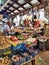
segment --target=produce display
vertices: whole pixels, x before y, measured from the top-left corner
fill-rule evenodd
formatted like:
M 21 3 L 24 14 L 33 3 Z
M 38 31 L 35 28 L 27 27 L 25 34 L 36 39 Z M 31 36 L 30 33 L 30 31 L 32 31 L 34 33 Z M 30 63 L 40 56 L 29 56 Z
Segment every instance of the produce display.
M 28 38 L 27 40 L 26 38 L 26 42 L 31 42 L 32 43 L 36 42 L 36 38 Z
M 45 36 L 49 37 L 49 24 L 47 26 L 45 26 L 45 28 L 43 28 L 43 27 L 41 28 L 41 23 L 43 22 L 41 21 L 41 23 L 40 23 L 40 21 L 38 20 L 40 17 L 39 16 L 40 14 L 39 13 L 40 11 L 39 12 L 36 12 L 36 11 L 34 12 L 34 9 L 38 9 L 39 7 L 37 8 L 35 7 L 35 8 L 34 7 L 32 12 L 32 8 L 31 8 L 31 12 L 27 11 L 26 12 L 23 12 L 23 15 L 21 17 L 18 16 L 16 18 L 14 18 L 16 13 L 17 14 L 17 13 L 12 12 L 14 13 L 14 17 L 13 17 L 13 15 L 12 15 L 12 17 L 10 18 L 10 17 L 6 17 L 6 18 L 4 17 L 4 15 L 3 15 L 3 18 L 5 18 L 5 20 L 1 20 L 3 22 L 3 29 L 5 28 L 5 30 L 3 30 L 3 32 L 5 31 L 5 33 L 8 33 L 8 34 L 6 34 L 7 36 L 4 36 L 4 34 L 3 33 L 0 33 L 0 65 L 38 65 L 38 61 L 37 60 L 38 60 L 38 57 L 37 58 L 35 56 L 39 53 L 39 50 L 41 46 L 40 46 L 40 43 L 42 43 L 44 51 L 45 49 L 47 47 L 45 46 L 46 45 L 47 39 L 46 38 L 39 38 L 44 35 L 44 34 L 42 35 L 42 31 L 44 33 L 45 32 Z M 20 15 L 22 14 L 21 10 L 19 11 L 19 9 L 18 8 L 22 7 L 22 8 L 26 9 L 27 8 L 28 9 L 28 6 L 26 6 L 24 7 L 24 5 L 26 5 L 28 3 L 30 5 L 32 6 L 33 2 L 32 2 L 33 0 L 24 0 L 24 3 L 23 3 L 23 0 L 16 0 L 14 1 L 14 0 L 11 0 L 12 3 L 10 4 L 10 3 L 7 3 L 7 5 L 11 6 L 11 4 L 14 4 L 12 5 L 13 8 L 16 9 L 15 6 L 13 6 L 13 5 L 15 5 L 15 4 L 17 5 L 18 4 L 18 8 L 17 9 L 18 9 L 18 12 L 20 12 L 21 14 Z M 17 19 L 19 20 L 20 19 L 20 22 L 18 21 L 18 24 L 15 23 L 17 22 Z M 11 11 L 12 9 L 8 11 L 11 11 L 10 14 L 13 14 L 11 13 L 12 11 Z M 5 22 L 7 25 L 4 26 Z M 26 14 L 25 16 L 23 17 L 24 14 Z M 40 0 L 39 0 L 39 4 L 40 4 Z M 6 9 L 6 7 L 2 9 Z M 36 17 L 36 13 L 37 13 L 37 17 Z M 45 2 L 42 2 L 42 4 Z M 29 7 L 29 10 L 30 10 L 30 7 Z M 7 8 L 7 10 L 10 8 Z M 4 11 L 3 12 L 1 12 L 3 14 Z M 8 22 L 11 22 L 11 23 L 8 23 Z M 6 27 L 7 27 L 7 30 L 6 30 Z M 37 20 L 36 18 L 38 18 Z M 14 19 L 16 19 L 15 21 Z M 21 1 L 22 1 L 22 4 Z M 23 5 L 23 8 L 22 5 Z M 37 61 L 37 64 L 36 64 Z M 30 1 L 28 2 L 28 1 Z M 21 6 L 19 7 L 19 6 Z M 7 12 L 9 12 L 7 11 Z M 27 12 L 27 14 L 26 13 Z M 18 13 L 18 14 L 20 14 Z M 33 13 L 31 14 L 31 13 Z M 26 17 L 24 18 L 24 17 Z M 21 21 L 21 20 L 23 20 Z M 11 23 L 13 23 L 11 24 Z M 17 25 L 19 25 L 17 26 Z M 1 35 L 3 35 L 1 36 Z M 37 48 L 37 47 L 39 47 Z M 20 2 L 19 1 L 20 1 Z M 27 3 L 26 2 L 27 2 Z M 38 4 L 38 3 L 37 3 Z M 10 4 L 10 5 L 9 4 Z M 36 4 L 35 4 L 36 5 Z M 33 5 L 34 6 L 34 5 Z M 30 16 L 31 16 L 31 17 Z M 30 18 L 29 17 L 30 17 Z M 23 18 L 23 19 L 22 18 Z M 6 19 L 7 19 L 7 20 Z M 12 21 L 13 20 L 13 21 Z M 15 24 L 16 24 L 16 25 Z M 42 24 L 43 25 L 43 24 Z M 43 29 L 42 29 L 43 28 Z M 9 29 L 9 30 L 8 30 Z M 43 29 L 44 29 L 44 30 Z M 45 47 L 45 48 L 44 47 Z M 23 63 L 24 63 L 24 64 Z
M 12 65 L 11 59 L 10 61 L 9 58 L 7 56 L 1 59 L 0 60 L 0 65 Z
M 14 65 L 21 65 L 23 63 L 33 58 L 33 55 L 30 55 L 29 53 L 26 52 L 27 44 L 31 45 L 31 43 L 35 43 L 36 40 L 36 38 L 29 37 L 31 34 L 28 33 L 28 31 L 30 31 L 30 28 L 26 28 L 27 32 L 25 31 L 25 32 L 19 33 L 19 32 L 15 32 L 15 34 L 14 35 L 9 35 L 9 36 L 0 36 L 0 52 L 2 53 L 0 55 L 1 57 L 3 57 L 1 56 L 3 54 L 4 57 L 5 57 L 0 60 L 0 65 L 13 65 L 14 64 Z M 15 54 L 15 52 L 18 52 Z M 8 48 L 10 48 L 9 50 Z M 3 51 L 1 52 L 1 50 Z M 28 49 L 27 51 L 29 51 Z M 5 51 L 5 50 L 7 50 Z M 23 54 L 21 55 L 21 54 Z M 9 59 L 11 59 L 9 60 Z M 12 64 L 12 63 L 14 63 Z M 17 29 L 18 30 L 18 29 Z M 20 30 L 19 30 L 20 31 Z M 32 33 L 32 32 L 31 32 Z M 7 49 L 8 49 L 8 50 Z
M 24 58 L 19 55 L 13 55 L 12 60 L 14 62 L 18 62 Z
M 49 25 L 47 25 L 45 29 L 45 36 L 49 37 Z
M 32 58 L 32 56 L 31 56 L 26 52 L 22 53 L 24 54 L 24 56 Z
M 29 37 L 29 33 L 24 33 L 26 32 L 22 33 L 23 34 L 25 39 L 27 39 Z
M 0 36 L 0 49 L 4 49 L 10 47 L 11 45 L 6 37 L 2 36 Z
M 30 56 L 27 52 L 25 52 L 23 53 L 21 54 L 23 55 L 19 54 L 21 55 L 16 54 L 18 55 L 14 55 L 12 56 L 12 60 L 14 63 L 21 63 L 19 65 L 22 63 L 27 61 L 28 60 L 32 59 L 33 58 L 31 54 Z M 16 64 L 16 65 L 17 65 L 18 64 Z
M 11 45 L 16 46 L 23 43 L 23 41 L 21 40 L 14 41 L 10 40 L 9 41 Z
M 24 40 L 26 38 L 22 35 L 18 35 L 17 38 L 20 40 Z
M 18 41 L 18 40 L 15 36 L 11 36 L 11 40 L 14 41 Z
M 33 57 L 31 53 L 31 56 L 28 52 L 25 52 L 21 54 L 26 58 L 26 61 L 31 60 Z

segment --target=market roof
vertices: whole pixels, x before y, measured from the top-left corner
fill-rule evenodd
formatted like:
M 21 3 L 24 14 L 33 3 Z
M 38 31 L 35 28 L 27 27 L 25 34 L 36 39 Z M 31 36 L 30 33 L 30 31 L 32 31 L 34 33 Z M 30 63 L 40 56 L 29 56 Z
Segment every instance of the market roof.
M 13 17 L 19 14 L 24 14 L 25 13 L 32 8 L 33 10 L 34 7 L 38 9 L 40 4 L 41 6 L 40 6 L 41 8 L 43 4 L 41 5 L 42 1 L 43 0 L 10 0 L 8 4 L 7 2 L 7 4 L 3 9 L 3 11 L 8 13 L 9 16 L 13 16 Z M 34 6 L 38 6 L 38 8 L 36 7 Z

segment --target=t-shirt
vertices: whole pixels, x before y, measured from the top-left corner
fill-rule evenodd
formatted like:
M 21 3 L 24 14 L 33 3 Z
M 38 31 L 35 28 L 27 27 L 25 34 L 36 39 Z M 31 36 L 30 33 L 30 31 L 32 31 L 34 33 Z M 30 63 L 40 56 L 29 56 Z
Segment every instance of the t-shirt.
M 38 20 L 34 21 L 34 26 L 40 27 L 38 26 L 40 26 L 40 22 L 41 21 Z
M 6 31 L 10 31 L 10 30 L 9 26 L 5 24 L 3 28 L 4 35 L 5 34 L 9 33 Z
M 28 20 L 25 20 L 24 23 L 24 25 L 28 26 L 29 24 Z

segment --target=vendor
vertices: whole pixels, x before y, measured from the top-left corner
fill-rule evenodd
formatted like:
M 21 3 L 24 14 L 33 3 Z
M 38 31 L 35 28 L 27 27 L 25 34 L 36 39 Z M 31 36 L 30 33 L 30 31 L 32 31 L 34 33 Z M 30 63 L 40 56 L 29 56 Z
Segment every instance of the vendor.
M 27 26 L 29 26 L 29 22 L 27 18 L 24 20 L 24 25 Z
M 38 20 L 36 15 L 34 15 L 34 27 L 40 27 L 40 21 Z
M 9 33 L 11 28 L 11 24 L 8 20 L 8 22 L 6 22 L 3 28 L 3 31 L 4 35 L 10 34 Z
M 33 25 L 30 19 L 29 21 L 29 26 L 32 27 Z

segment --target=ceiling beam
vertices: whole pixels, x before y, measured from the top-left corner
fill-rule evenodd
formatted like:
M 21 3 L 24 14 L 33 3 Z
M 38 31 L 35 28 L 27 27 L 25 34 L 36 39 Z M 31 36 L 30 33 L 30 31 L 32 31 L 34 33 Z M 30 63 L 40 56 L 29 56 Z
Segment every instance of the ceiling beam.
M 11 11 L 11 10 L 9 11 L 14 12 L 12 11 L 17 10 L 21 13 L 21 12 L 18 8 L 20 7 L 17 7 L 17 8 L 12 5 L 14 4 L 9 4 L 9 3 L 7 4 L 15 9 Z
M 3 8 L 7 10 L 10 8 L 10 5 L 8 8 L 6 7 Z
M 31 6 L 33 6 L 30 2 L 32 1 L 30 0 L 23 0 Z
M 40 8 L 37 10 L 44 8 L 44 4 L 42 3 L 43 4 L 39 4 L 33 7 L 34 9 L 35 7 Z M 30 10 L 30 9 L 32 8 L 28 9 L 27 11 L 21 12 L 24 14 L 28 13 L 26 12 Z M 41 7 L 41 5 L 42 5 L 42 6 Z
M 23 7 L 25 4 L 27 4 L 26 0 L 25 0 L 25 3 L 21 5 L 21 4 L 18 3 L 17 1 L 19 0 L 12 0 L 14 3 L 18 4 L 21 7 L 25 10 L 23 11 L 22 12 L 18 9 L 19 7 L 17 8 L 12 5 L 13 5 L 8 3 L 9 7 L 7 8 L 5 7 L 5 9 L 10 11 L 10 13 L 7 13 L 11 15 L 11 18 L 13 16 L 15 17 L 17 15 L 22 13 L 25 14 L 26 11 L 29 11 L 30 9 L 33 9 L 34 7 L 37 7 L 37 8 L 41 9 L 41 8 L 44 8 L 44 4 L 43 3 L 42 4 L 41 3 L 33 6 L 33 5 L 31 5 L 32 7 L 30 9 L 27 9 L 28 10 L 24 9 L 24 7 Z M 18 10 L 19 11 L 19 13 L 14 13 L 14 15 L 11 15 L 11 12 L 14 12 L 15 10 Z M 14 10 L 11 11 L 11 10 L 9 10 L 10 6 L 14 8 Z M 31 4 L 28 2 L 28 4 Z M 27 1 L 28 1 L 28 0 Z M 30 1 L 30 0 L 29 0 Z M 43 4 L 43 5 L 42 5 Z M 42 5 L 42 6 L 41 5 Z
M 21 4 L 20 3 L 19 5 L 18 0 L 11 0 L 14 2 L 20 6 L 18 7 L 22 7 L 25 11 L 26 9 L 22 6 L 26 4 L 27 3 Z
M 37 0 L 41 3 L 44 1 L 41 0 Z

